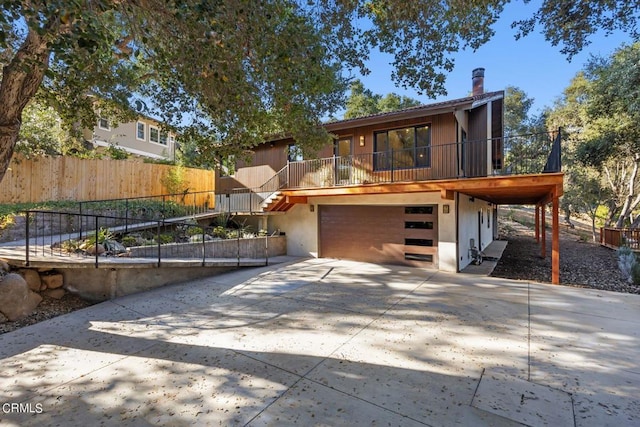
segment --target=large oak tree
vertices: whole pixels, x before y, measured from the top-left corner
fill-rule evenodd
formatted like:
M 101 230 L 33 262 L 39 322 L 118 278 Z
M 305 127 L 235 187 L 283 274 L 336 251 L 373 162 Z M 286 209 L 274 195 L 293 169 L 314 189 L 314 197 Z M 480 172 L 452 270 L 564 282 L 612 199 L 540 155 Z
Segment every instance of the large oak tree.
M 58 111 L 69 124 L 93 127 L 97 111 L 121 114 L 125 120 L 135 99 L 146 101 L 148 113 L 178 128 L 183 137 L 196 140 L 202 157 L 252 148 L 267 134 L 286 131 L 299 141 L 301 146 L 313 147 L 327 140 L 327 135 L 318 125 L 321 118 L 335 111 L 343 103 L 347 72 L 355 68 L 366 74 L 365 63 L 374 47 L 393 56 L 393 80 L 429 95 L 444 94 L 445 75 L 453 68 L 452 54 L 463 48 L 477 48 L 493 36 L 492 27 L 508 0 L 418 0 L 410 2 L 391 0 L 56 0 L 0 0 L 0 63 L 3 72 L 0 87 L 0 182 L 6 171 L 20 130 L 22 110 L 37 93 Z M 639 11 L 638 2 L 601 0 L 586 2 L 545 1 L 533 19 L 519 23 L 523 35 L 540 25 L 552 44 L 562 43 L 568 56 L 582 48 L 596 29 L 635 31 Z

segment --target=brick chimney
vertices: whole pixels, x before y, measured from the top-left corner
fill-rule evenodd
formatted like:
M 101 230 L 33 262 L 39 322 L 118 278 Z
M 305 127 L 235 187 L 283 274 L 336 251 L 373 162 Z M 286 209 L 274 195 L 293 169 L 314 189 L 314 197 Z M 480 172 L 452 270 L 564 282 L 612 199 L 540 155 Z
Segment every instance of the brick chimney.
M 472 71 L 472 95 L 475 96 L 482 95 L 484 92 L 484 78 L 485 68 L 477 68 Z

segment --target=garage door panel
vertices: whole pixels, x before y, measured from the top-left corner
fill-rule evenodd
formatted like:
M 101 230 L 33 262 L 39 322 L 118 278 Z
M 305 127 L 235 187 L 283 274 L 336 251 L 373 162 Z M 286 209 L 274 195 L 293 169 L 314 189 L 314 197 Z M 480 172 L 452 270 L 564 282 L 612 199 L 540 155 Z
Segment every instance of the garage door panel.
M 406 215 L 404 206 L 360 206 L 338 205 L 319 205 L 319 256 L 324 257 L 340 258 L 379 263 L 399 264 L 417 266 L 430 266 L 437 265 L 437 216 L 420 214 Z M 413 222 L 432 222 L 434 229 L 423 229 L 424 224 L 410 224 L 413 228 L 407 229 L 406 218 Z M 406 254 L 409 246 L 417 246 L 418 250 Z M 434 245 L 425 252 L 424 248 L 428 243 Z M 430 261 L 424 261 L 425 255 L 430 255 Z M 411 244 L 407 246 L 407 238 L 411 238 Z

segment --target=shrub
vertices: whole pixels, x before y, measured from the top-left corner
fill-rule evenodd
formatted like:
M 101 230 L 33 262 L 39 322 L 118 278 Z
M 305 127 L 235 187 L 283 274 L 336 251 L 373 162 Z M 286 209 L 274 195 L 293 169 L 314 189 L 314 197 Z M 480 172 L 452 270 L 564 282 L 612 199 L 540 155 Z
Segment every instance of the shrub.
M 160 245 L 161 244 L 165 244 L 172 243 L 174 242 L 174 238 L 173 235 L 169 234 L 160 234 L 158 237 Z
M 213 230 L 213 235 L 216 237 L 222 238 L 226 238 L 227 232 L 226 228 L 223 226 L 217 225 L 219 226 L 215 226 Z
M 203 228 L 199 226 L 190 226 L 186 231 L 187 236 L 202 235 L 203 233 Z
M 124 236 L 121 240 L 122 245 L 126 247 L 138 246 L 138 239 L 134 236 Z
M 67 252 L 73 253 L 79 250 L 81 244 L 82 243 L 74 239 L 64 240 L 60 245 L 61 249 Z
M 637 261 L 634 252 L 630 248 L 625 246 L 621 246 L 617 251 L 618 259 L 618 264 L 619 268 L 626 280 L 630 283 L 634 283 L 633 274 L 633 268 L 637 265 Z
M 633 265 L 631 272 L 631 280 L 634 285 L 640 285 L 640 263 L 636 262 Z
M 168 194 L 173 194 L 184 193 L 188 191 L 189 183 L 185 176 L 185 169 L 181 166 L 176 166 L 168 169 L 166 173 L 162 176 L 161 181 L 166 190 Z
M 86 240 L 85 240 L 88 245 L 94 245 L 96 242 L 101 244 L 106 240 L 111 240 L 114 236 L 112 232 L 107 228 L 101 227 L 97 233 L 89 234 Z

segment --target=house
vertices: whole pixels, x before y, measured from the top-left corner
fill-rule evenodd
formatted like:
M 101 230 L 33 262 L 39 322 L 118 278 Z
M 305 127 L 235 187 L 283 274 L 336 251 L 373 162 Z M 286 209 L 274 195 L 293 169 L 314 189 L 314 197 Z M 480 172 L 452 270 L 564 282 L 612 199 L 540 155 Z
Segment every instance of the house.
M 268 141 L 254 149 L 250 163 L 238 162 L 234 176 L 218 179 L 217 209 L 254 220 L 257 227 L 286 233 L 289 255 L 341 258 L 381 263 L 410 265 L 457 272 L 476 260 L 481 252 L 498 237 L 497 210 L 502 203 L 536 206 L 537 239 L 542 243 L 542 254 L 546 256 L 543 207 L 550 203 L 553 207 L 553 282 L 559 283 L 558 200 L 562 194 L 563 176 L 560 170 L 560 136 L 553 134 L 543 134 L 546 150 L 527 153 L 521 149 L 516 156 L 511 146 L 527 147 L 526 141 L 503 138 L 504 91 L 484 92 L 484 68 L 473 70 L 471 96 L 365 117 L 326 123 L 325 128 L 336 136 L 334 144 L 321 150 L 315 159 L 303 159 L 292 140 L 287 138 Z
M 83 137 L 97 147 L 107 147 L 114 145 L 134 155 L 157 159 L 175 160 L 176 136 L 173 132 L 168 132 L 163 129 L 160 123 L 148 117 L 141 115 L 135 121 L 114 125 L 105 117 L 100 117 L 93 129 L 85 129 Z

